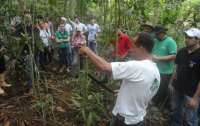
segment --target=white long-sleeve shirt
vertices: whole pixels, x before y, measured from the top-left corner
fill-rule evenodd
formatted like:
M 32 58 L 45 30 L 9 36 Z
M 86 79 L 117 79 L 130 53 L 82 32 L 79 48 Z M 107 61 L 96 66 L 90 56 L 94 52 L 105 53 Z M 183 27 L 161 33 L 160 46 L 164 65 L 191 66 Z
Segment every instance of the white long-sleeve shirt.
M 44 45 L 47 46 L 49 46 L 49 37 L 51 37 L 51 33 L 46 29 L 40 29 L 40 36 Z

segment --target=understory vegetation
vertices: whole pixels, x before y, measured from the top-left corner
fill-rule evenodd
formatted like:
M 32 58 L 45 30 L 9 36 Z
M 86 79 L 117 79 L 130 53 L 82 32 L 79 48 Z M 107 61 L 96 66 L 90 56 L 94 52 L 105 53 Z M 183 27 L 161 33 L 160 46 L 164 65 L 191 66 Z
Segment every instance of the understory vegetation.
M 48 66 L 48 70 L 44 72 L 39 69 L 34 59 L 34 54 L 40 46 L 37 42 L 37 38 L 32 34 L 30 37 L 28 34 L 24 34 L 20 37 L 13 37 L 11 34 L 11 26 L 10 24 L 13 17 L 18 16 L 22 16 L 25 10 L 29 9 L 32 15 L 31 22 L 32 25 L 38 24 L 36 16 L 49 17 L 54 24 L 56 31 L 60 17 L 72 18 L 79 15 L 81 22 L 88 24 L 91 18 L 95 18 L 101 28 L 101 32 L 98 37 L 99 50 L 99 54 L 109 60 L 110 58 L 109 42 L 117 37 L 115 33 L 117 27 L 123 28 L 122 29 L 133 38 L 138 31 L 141 31 L 140 26 L 143 22 L 150 21 L 155 25 L 160 24 L 167 27 L 169 36 L 172 36 L 176 41 L 179 48 L 184 47 L 184 36 L 183 31 L 188 28 L 193 27 L 200 27 L 200 0 L 0 0 L 0 37 L 4 42 L 7 49 L 6 55 L 7 59 L 6 63 L 7 71 L 7 81 L 13 85 L 5 91 L 8 93 L 4 96 L 0 96 L 0 126 L 107 126 L 111 117 L 111 113 L 116 97 L 115 95 L 105 90 L 95 82 L 88 77 L 88 73 L 90 73 L 103 83 L 113 90 L 117 90 L 119 87 L 119 82 L 114 81 L 106 75 L 101 73 L 91 62 L 87 57 L 84 63 L 84 69 L 75 71 L 78 76 L 73 76 L 73 74 L 59 73 L 56 71 L 57 67 L 57 55 L 55 54 L 53 62 Z M 19 58 L 24 44 L 28 44 L 31 51 L 31 64 L 33 83 L 33 94 L 29 95 L 25 94 L 26 89 L 25 87 L 26 83 L 24 79 L 22 66 L 16 61 L 14 66 L 13 63 L 13 59 L 17 59 Z M 148 112 L 145 123 L 150 126 L 168 126 L 168 118 L 169 112 L 161 111 L 154 106 L 150 106 Z M 22 23 L 27 24 L 26 19 L 24 19 Z

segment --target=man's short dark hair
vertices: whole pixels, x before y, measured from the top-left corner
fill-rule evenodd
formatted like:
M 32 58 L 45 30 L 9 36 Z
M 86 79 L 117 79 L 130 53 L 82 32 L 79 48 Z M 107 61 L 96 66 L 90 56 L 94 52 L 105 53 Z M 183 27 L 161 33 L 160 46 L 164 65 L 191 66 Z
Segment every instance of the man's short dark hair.
M 138 39 L 137 37 L 136 44 L 137 46 L 145 48 L 150 54 L 153 48 L 154 44 L 153 38 L 150 36 L 150 34 L 143 32 L 142 32 L 138 34 Z

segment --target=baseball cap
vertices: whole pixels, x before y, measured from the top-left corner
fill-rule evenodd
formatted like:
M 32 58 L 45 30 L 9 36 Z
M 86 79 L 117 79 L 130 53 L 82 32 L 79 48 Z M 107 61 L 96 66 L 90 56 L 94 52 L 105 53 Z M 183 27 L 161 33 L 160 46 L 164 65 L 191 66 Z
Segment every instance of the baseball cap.
M 200 30 L 196 28 L 191 28 L 183 32 L 188 36 L 191 37 L 198 37 L 196 38 L 200 39 Z
M 200 29 L 198 29 L 198 39 L 200 39 Z
M 64 17 L 61 17 L 61 20 L 66 21 L 68 20 Z
M 154 27 L 152 23 L 148 21 L 146 22 L 141 24 L 142 27 L 145 27 L 146 26 L 151 28 L 154 29 Z
M 154 28 L 154 32 L 157 33 L 165 33 L 168 29 L 163 26 L 155 26 Z

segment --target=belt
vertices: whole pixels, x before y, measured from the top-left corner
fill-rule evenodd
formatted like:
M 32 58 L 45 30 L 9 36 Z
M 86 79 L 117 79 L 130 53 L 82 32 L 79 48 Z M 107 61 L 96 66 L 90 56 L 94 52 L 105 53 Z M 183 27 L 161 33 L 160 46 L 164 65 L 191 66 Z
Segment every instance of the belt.
M 119 114 L 117 114 L 116 117 L 116 123 L 120 126 L 144 126 L 144 121 L 142 121 L 136 124 L 125 124 L 125 117 L 124 117 Z

